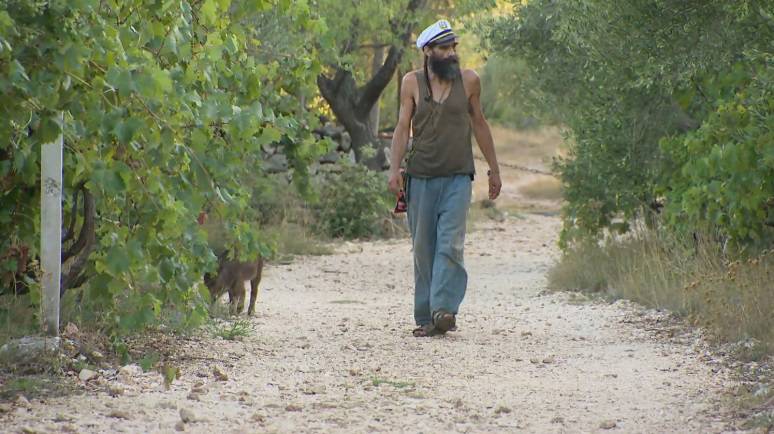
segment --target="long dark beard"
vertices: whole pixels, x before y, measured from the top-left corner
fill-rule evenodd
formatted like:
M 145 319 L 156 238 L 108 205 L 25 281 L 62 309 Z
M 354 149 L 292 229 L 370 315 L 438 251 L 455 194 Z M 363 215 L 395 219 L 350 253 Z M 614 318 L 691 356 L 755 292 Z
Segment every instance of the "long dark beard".
M 460 71 L 459 66 L 459 60 L 455 55 L 444 59 L 436 58 L 430 56 L 429 61 L 429 66 L 439 79 L 446 81 L 450 81 L 457 77 Z

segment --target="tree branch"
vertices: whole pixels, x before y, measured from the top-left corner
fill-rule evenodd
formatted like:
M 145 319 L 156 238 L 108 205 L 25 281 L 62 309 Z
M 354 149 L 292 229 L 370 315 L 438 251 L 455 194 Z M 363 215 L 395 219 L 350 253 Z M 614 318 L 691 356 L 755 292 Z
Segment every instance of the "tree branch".
M 80 184 L 83 197 L 83 208 L 84 220 L 80 232 L 79 237 L 75 244 L 63 255 L 62 263 L 74 255 L 76 257 L 71 264 L 67 273 L 63 275 L 60 290 L 60 297 L 68 289 L 82 285 L 85 281 L 86 275 L 83 273 L 86 267 L 87 261 L 93 249 L 96 238 L 96 225 L 95 221 L 96 209 L 94 198 L 85 186 L 85 183 Z
M 94 216 L 95 210 L 94 199 L 85 187 L 85 181 L 78 184 L 77 191 L 81 191 L 83 198 L 83 203 L 84 221 L 79 234 L 78 238 L 75 243 L 70 246 L 70 248 L 63 252 L 61 258 L 62 262 L 64 262 L 86 248 L 90 242 L 91 234 L 94 230 Z M 73 214 L 73 221 L 76 216 Z
M 323 74 L 320 74 L 317 79 L 318 86 L 322 95 L 326 100 L 335 112 L 340 104 L 345 103 L 347 96 L 351 95 L 357 91 L 355 82 L 351 72 L 338 66 L 334 66 L 335 74 L 333 78 L 329 78 Z
M 411 38 L 413 27 L 415 23 L 409 19 L 401 23 L 399 20 L 394 19 L 389 22 L 392 28 L 392 33 L 399 36 L 399 38 L 403 46 L 407 46 Z M 403 17 L 416 17 L 414 13 L 416 10 L 425 8 L 427 0 L 410 0 L 407 6 L 405 14 L 402 14 Z
M 69 241 L 74 237 L 75 229 L 75 225 L 77 218 L 77 206 L 79 201 L 79 197 L 81 185 L 79 184 L 76 188 L 73 195 L 73 202 L 71 212 L 71 218 L 68 226 L 62 240 L 62 244 Z
M 358 92 L 357 112 L 367 114 L 378 100 L 385 87 L 388 85 L 403 55 L 404 49 L 392 46 L 389 51 L 384 63 L 374 75 Z
M 414 23 L 410 18 L 404 21 L 394 19 L 389 22 L 392 29 L 392 34 L 397 35 L 400 42 L 400 46 L 392 45 L 389 51 L 384 63 L 368 82 L 358 92 L 357 112 L 365 114 L 369 112 L 380 96 L 383 90 L 389 83 L 402 58 L 406 46 L 410 45 L 411 36 Z M 410 0 L 406 9 L 407 13 L 400 15 L 404 17 L 410 17 L 414 16 L 413 12 L 425 6 L 426 0 Z
M 317 77 L 317 84 L 321 94 L 325 100 L 330 102 L 335 97 L 333 81 L 323 74 L 321 72 Z

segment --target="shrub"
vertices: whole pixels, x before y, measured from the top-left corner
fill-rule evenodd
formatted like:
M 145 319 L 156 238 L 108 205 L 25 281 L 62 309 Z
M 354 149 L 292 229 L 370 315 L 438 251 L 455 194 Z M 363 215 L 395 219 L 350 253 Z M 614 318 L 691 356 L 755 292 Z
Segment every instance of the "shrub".
M 329 237 L 342 237 L 347 239 L 376 237 L 386 235 L 386 224 L 391 218 L 392 197 L 386 189 L 386 180 L 383 174 L 372 171 L 361 165 L 344 164 L 341 173 L 331 175 L 322 183 L 319 200 L 315 207 L 315 227 Z
M 531 91 L 525 85 L 527 81 L 523 78 L 528 72 L 524 60 L 494 55 L 487 60 L 483 68 L 481 77 L 482 85 L 481 101 L 483 110 L 490 121 L 497 124 L 519 129 L 537 128 L 542 123 L 535 116 L 540 112 L 527 104 L 532 100 L 521 98 L 522 95 Z
M 726 78 L 738 90 L 734 96 L 721 101 L 698 130 L 680 136 L 662 140 L 661 146 L 674 166 L 666 172 L 660 187 L 666 199 L 668 220 L 671 227 L 683 231 L 713 231 L 736 247 L 751 246 L 766 248 L 774 239 L 774 144 L 774 92 L 771 87 L 774 82 L 774 55 L 751 56 L 749 65 L 740 66 Z
M 728 236 L 744 243 L 764 238 L 762 227 L 767 224 L 771 188 L 771 62 L 757 53 L 769 53 L 773 34 L 767 0 L 736 2 L 690 2 L 696 7 L 680 8 L 677 2 L 653 2 L 637 0 L 566 1 L 536 0 L 514 3 L 514 13 L 495 18 L 486 38 L 501 56 L 509 56 L 513 65 L 519 65 L 519 104 L 540 108 L 541 115 L 565 126 L 569 132 L 570 151 L 555 167 L 562 180 L 565 200 L 564 229 L 559 243 L 565 248 L 584 239 L 597 240 L 610 231 L 626 231 L 640 218 L 653 222 L 653 208 L 659 209 L 667 198 L 668 211 L 693 231 L 707 230 L 707 221 L 723 226 Z M 709 23 L 724 31 L 706 32 Z M 672 138 L 662 146 L 664 137 Z

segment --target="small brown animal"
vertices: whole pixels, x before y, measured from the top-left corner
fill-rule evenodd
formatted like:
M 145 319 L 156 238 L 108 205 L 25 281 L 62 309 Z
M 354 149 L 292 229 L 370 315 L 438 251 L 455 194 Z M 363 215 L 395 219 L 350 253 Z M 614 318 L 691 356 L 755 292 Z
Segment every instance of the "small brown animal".
M 217 275 L 214 279 L 209 273 L 204 276 L 205 283 L 208 288 L 214 304 L 226 289 L 229 295 L 230 310 L 231 314 L 241 313 L 244 307 L 245 291 L 244 282 L 249 279 L 251 286 L 250 297 L 247 314 L 251 316 L 254 312 L 258 289 L 264 263 L 260 256 L 256 261 L 244 262 L 228 259 L 227 252 L 218 256 L 218 261 L 219 265 Z

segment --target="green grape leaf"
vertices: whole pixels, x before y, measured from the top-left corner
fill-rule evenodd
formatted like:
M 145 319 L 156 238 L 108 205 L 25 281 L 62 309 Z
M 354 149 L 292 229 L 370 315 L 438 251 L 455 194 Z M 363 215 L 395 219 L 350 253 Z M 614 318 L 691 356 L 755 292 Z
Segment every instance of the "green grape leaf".
M 130 266 L 130 261 L 129 256 L 124 247 L 119 245 L 117 245 L 110 248 L 106 254 L 105 263 L 107 271 L 114 276 L 116 276 L 128 270 Z

